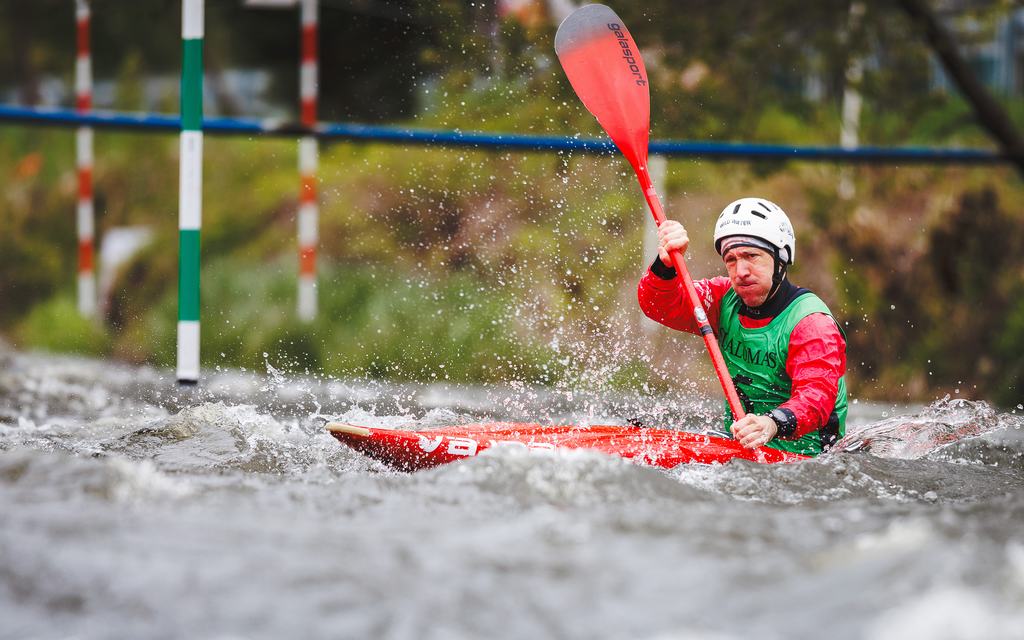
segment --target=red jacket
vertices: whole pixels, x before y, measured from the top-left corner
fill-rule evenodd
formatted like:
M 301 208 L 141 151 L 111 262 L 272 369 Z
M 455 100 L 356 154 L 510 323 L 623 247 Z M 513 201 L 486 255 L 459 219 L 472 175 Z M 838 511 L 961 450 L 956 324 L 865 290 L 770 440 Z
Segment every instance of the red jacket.
M 795 432 L 787 437 L 794 439 L 818 429 L 827 422 L 834 407 L 838 391 L 838 382 L 846 370 L 846 342 L 832 318 L 822 313 L 815 313 L 804 318 L 795 326 L 791 334 L 785 370 L 792 381 L 792 395 L 780 408 L 791 410 L 797 421 Z M 640 281 L 638 288 L 639 306 L 648 317 L 670 328 L 697 334 L 698 326 L 688 305 L 684 303 L 684 294 L 680 279 L 665 280 L 649 270 Z M 717 334 L 719 326 L 721 299 L 732 286 L 727 276 L 694 281 L 696 291 L 704 307 L 711 325 Z M 740 324 L 747 328 L 756 328 L 768 325 L 773 318 L 754 319 L 740 314 Z

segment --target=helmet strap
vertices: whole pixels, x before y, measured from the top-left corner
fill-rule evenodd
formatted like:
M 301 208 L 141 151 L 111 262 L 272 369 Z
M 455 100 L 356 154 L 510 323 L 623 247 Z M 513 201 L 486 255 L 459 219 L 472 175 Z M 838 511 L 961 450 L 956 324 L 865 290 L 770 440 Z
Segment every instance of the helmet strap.
M 787 263 L 780 259 L 779 252 L 777 249 L 773 253 L 773 265 L 774 271 L 772 279 L 772 287 L 766 299 L 766 303 L 774 297 L 779 290 L 787 275 Z

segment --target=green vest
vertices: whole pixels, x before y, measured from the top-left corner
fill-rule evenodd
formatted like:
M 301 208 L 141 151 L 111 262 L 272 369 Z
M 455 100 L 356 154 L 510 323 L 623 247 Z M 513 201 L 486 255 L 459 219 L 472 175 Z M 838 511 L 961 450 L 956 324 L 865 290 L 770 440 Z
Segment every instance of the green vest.
M 731 288 L 722 298 L 719 333 L 721 350 L 730 373 L 749 413 L 763 415 L 787 401 L 791 397 L 792 382 L 786 371 L 790 335 L 800 320 L 813 313 L 832 315 L 823 301 L 811 292 L 802 293 L 765 327 L 749 329 L 742 326 L 739 319 L 740 298 Z M 787 440 L 776 437 L 764 446 L 786 451 L 810 455 L 821 454 L 823 447 L 844 434 L 847 411 L 847 398 L 845 376 L 839 379 L 836 402 L 828 423 L 820 429 L 794 440 Z M 726 403 L 725 422 L 727 432 L 734 419 Z

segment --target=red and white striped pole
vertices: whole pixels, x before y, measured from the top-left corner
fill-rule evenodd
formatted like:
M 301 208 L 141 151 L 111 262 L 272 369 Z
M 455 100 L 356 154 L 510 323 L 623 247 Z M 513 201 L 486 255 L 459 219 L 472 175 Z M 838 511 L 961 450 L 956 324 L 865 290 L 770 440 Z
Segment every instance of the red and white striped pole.
M 78 246 L 78 285 L 77 289 L 78 309 L 82 316 L 91 317 L 96 313 L 96 285 L 94 267 L 94 214 L 92 190 L 93 155 L 93 132 L 91 127 L 78 127 L 76 134 L 76 158 L 78 181 L 77 220 Z M 87 0 L 76 0 L 77 50 L 75 80 L 77 113 L 86 114 L 92 109 L 92 83 L 90 41 L 90 8 Z
M 299 277 L 297 313 L 302 321 L 311 321 L 317 316 L 317 290 L 316 257 L 318 241 L 318 211 L 316 181 L 318 158 L 318 144 L 315 136 L 307 135 L 301 139 L 299 146 L 299 167 L 301 183 L 300 202 L 298 215 Z M 301 0 L 301 49 L 300 80 L 301 124 L 312 130 L 317 121 L 317 55 L 318 31 L 317 0 Z

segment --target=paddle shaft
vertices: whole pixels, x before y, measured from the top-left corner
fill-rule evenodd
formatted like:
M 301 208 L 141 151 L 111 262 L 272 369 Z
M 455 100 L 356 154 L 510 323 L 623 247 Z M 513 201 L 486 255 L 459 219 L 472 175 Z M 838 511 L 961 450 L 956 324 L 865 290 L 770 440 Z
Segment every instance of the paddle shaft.
M 718 343 L 681 254 L 678 250 L 671 250 L 670 257 L 673 265 L 682 280 L 685 294 L 714 367 L 730 408 L 736 420 L 742 419 L 746 413 L 727 368 Z M 654 187 L 646 163 L 635 167 L 637 176 L 650 210 L 659 228 L 666 219 L 660 199 Z

